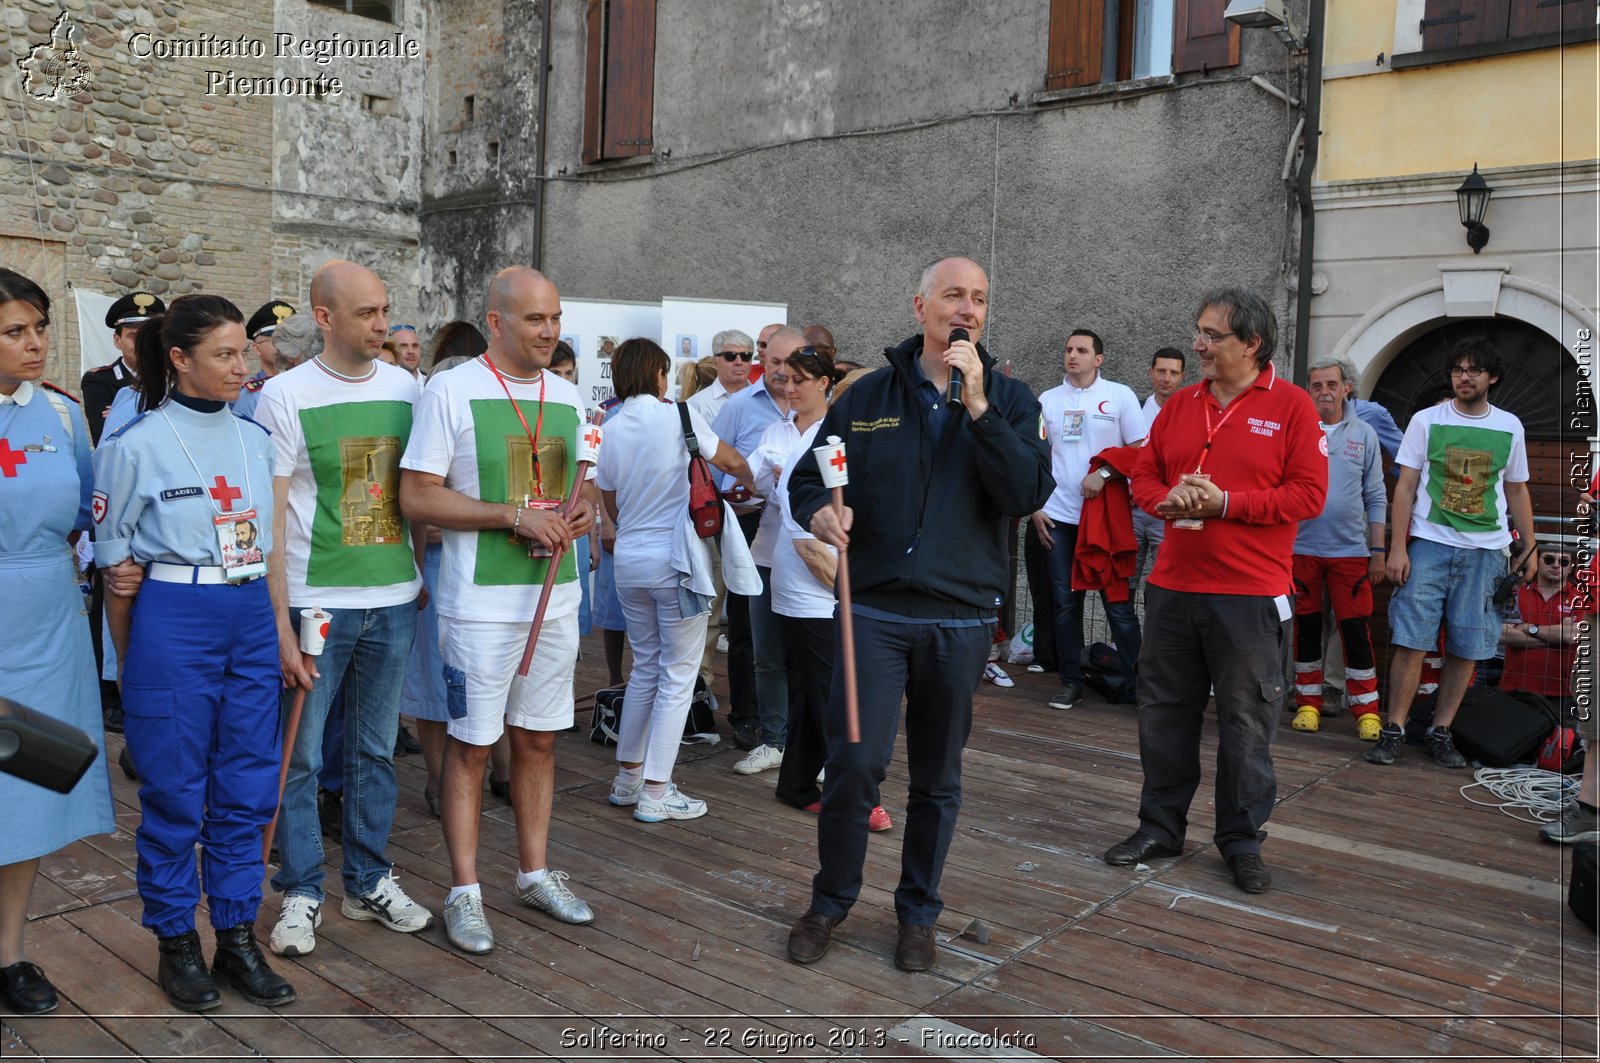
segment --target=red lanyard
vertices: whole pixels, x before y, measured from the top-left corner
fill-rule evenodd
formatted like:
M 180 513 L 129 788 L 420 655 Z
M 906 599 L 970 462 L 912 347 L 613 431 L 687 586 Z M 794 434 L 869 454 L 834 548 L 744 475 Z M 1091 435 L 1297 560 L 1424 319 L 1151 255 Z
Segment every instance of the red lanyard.
M 505 379 L 488 355 L 483 354 L 484 360 L 496 377 L 528 435 L 532 448 L 532 461 L 536 495 L 542 499 L 544 495 L 538 445 L 539 437 L 542 427 L 542 419 L 545 394 L 545 378 L 542 370 L 539 377 L 539 409 L 533 430 L 529 430 L 528 423 L 515 399 L 511 394 Z
M 1204 407 L 1207 430 L 1207 434 L 1205 442 L 1194 472 L 1197 475 L 1202 473 L 1204 464 L 1216 435 L 1242 403 L 1244 395 L 1240 395 L 1232 402 L 1213 428 L 1211 424 L 1210 407 Z

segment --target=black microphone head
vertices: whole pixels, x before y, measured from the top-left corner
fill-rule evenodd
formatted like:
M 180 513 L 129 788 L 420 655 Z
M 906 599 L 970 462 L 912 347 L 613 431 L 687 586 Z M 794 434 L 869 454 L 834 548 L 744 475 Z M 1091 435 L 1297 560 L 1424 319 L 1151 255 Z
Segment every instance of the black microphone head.
M 967 330 L 958 327 L 951 330 L 948 339 L 948 343 L 952 343 L 963 341 L 970 341 L 970 336 Z

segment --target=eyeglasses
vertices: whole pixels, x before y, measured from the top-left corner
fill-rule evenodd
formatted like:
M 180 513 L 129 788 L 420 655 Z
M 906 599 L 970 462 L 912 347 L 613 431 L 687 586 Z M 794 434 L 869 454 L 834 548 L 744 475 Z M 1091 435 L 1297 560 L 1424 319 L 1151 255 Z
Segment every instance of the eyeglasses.
M 1193 342 L 1209 347 L 1226 338 L 1234 337 L 1236 332 L 1216 333 L 1209 330 L 1196 330 L 1193 334 Z
M 1546 564 L 1554 564 L 1560 567 L 1569 567 L 1572 563 L 1572 559 L 1565 555 L 1543 554 L 1541 557 L 1542 562 Z
M 754 356 L 752 351 L 726 351 L 720 352 L 718 356 L 725 362 L 731 363 L 737 360 L 747 362 L 751 362 Z
M 1453 366 L 1448 370 L 1448 374 L 1451 378 L 1464 377 L 1470 377 L 1475 378 L 1485 374 L 1489 371 L 1484 367 L 1478 366 Z

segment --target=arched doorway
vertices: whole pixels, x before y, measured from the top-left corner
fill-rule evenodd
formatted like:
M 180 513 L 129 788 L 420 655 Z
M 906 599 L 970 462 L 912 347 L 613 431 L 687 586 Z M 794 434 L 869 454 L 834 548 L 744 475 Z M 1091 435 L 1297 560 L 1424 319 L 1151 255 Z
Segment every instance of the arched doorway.
M 447 359 L 471 359 L 484 352 L 488 345 L 481 332 L 470 323 L 458 320 L 445 324 L 435 336 L 432 356 L 427 360 L 430 367 L 436 366 Z
M 1572 520 L 1579 502 L 1577 489 L 1572 483 L 1572 456 L 1588 451 L 1588 440 L 1596 433 L 1593 404 L 1580 398 L 1588 393 L 1577 363 L 1550 334 L 1524 321 L 1500 316 L 1450 320 L 1411 340 L 1387 365 L 1369 392 L 1371 398 L 1389 408 L 1403 428 L 1415 412 L 1449 397 L 1450 390 L 1443 370 L 1449 347 L 1467 338 L 1486 338 L 1503 354 L 1506 370 L 1490 401 L 1521 419 L 1527 436 L 1531 493 L 1538 539 L 1547 540 L 1573 533 Z

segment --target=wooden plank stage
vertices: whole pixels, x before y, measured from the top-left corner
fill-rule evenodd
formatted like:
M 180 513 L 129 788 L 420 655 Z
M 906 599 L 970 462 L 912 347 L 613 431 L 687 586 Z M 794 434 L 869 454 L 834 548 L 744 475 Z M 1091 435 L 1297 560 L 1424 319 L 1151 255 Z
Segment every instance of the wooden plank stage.
M 912 975 L 893 968 L 893 902 L 906 783 L 902 748 L 882 794 L 897 827 L 871 839 L 864 895 L 822 964 L 802 969 L 783 958 L 788 925 L 805 910 L 814 863 L 814 819 L 771 798 L 772 778 L 733 775 L 734 746 L 685 748 L 677 776 L 685 790 L 709 800 L 712 814 L 694 822 L 646 826 L 606 803 L 612 755 L 580 733 L 561 736 L 551 861 L 598 913 L 592 927 L 567 927 L 514 903 L 515 849 L 509 808 L 486 796 L 481 870 L 498 948 L 483 958 L 454 953 L 439 926 L 407 938 L 339 915 L 337 865 L 316 952 L 298 961 L 278 960 L 300 1000 L 276 1013 L 224 993 L 224 1007 L 200 1017 L 172 1011 L 155 984 L 156 943 L 139 924 L 132 837 L 138 818 L 136 787 L 115 775 L 119 832 L 83 841 L 48 860 L 34 897 L 28 947 L 65 996 L 59 1013 L 34 1020 L 1 1015 L 0 1056 L 27 1059 L 700 1059 L 906 1058 L 1512 1060 L 1596 1059 L 1597 942 L 1564 905 L 1570 850 L 1539 842 L 1535 827 L 1460 796 L 1470 773 L 1439 770 L 1414 749 L 1390 770 L 1363 764 L 1349 718 L 1330 720 L 1313 736 L 1282 728 L 1276 746 L 1280 793 L 1266 852 L 1276 888 L 1259 898 L 1237 892 L 1210 843 L 1212 739 L 1185 856 L 1132 870 L 1106 867 L 1099 854 L 1133 829 L 1140 777 L 1133 711 L 1092 701 L 1066 714 L 1045 707 L 1055 680 L 1017 670 L 1014 690 L 983 685 L 965 767 L 966 802 L 944 878 L 941 958 L 934 972 Z M 437 912 L 450 881 L 438 824 L 424 811 L 420 757 L 400 760 L 401 793 L 391 851 L 406 889 Z M 591 691 L 603 676 L 597 639 L 587 642 L 578 688 Z M 259 935 L 269 934 L 279 899 L 269 891 Z

